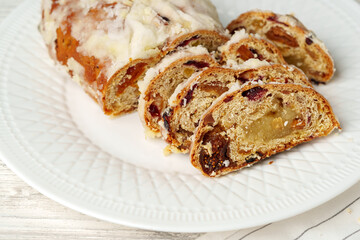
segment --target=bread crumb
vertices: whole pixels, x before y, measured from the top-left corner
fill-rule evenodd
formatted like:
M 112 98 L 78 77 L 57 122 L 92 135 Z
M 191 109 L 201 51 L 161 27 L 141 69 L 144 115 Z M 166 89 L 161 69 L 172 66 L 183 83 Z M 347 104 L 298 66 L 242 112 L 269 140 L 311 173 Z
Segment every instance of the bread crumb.
M 165 156 L 168 156 L 173 153 L 185 153 L 183 152 L 182 152 L 178 149 L 177 148 L 172 146 L 170 144 L 168 145 L 164 148 L 163 153 Z
M 145 132 L 145 139 L 151 139 L 161 137 L 161 134 L 159 133 L 154 132 L 149 129 L 145 129 L 144 134 Z
M 268 164 L 270 165 L 273 164 L 274 161 L 270 161 Z
M 169 145 L 165 147 L 163 151 L 164 156 L 168 156 L 172 153 L 171 148 L 171 146 Z
M 357 220 L 358 224 L 360 224 L 360 216 Z
M 348 214 L 351 214 L 352 212 L 353 211 L 349 208 L 346 209 L 346 210 Z

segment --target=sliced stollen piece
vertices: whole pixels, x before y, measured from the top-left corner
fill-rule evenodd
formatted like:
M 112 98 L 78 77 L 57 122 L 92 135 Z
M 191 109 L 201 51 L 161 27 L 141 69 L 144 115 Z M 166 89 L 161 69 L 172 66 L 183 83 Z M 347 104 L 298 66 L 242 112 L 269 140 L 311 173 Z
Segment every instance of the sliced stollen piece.
M 209 0 L 200 0 L 196 1 L 186 0 L 121 0 L 115 1 L 99 0 L 95 1 L 67 0 L 58 1 L 50 0 L 42 0 L 42 16 L 39 29 L 49 50 L 50 56 L 57 62 L 65 66 L 75 81 L 79 83 L 88 94 L 99 103 L 105 113 L 109 115 L 117 115 L 135 110 L 138 104 L 139 91 L 137 81 L 143 78 L 148 68 L 154 66 L 163 56 L 179 47 L 199 45 L 203 45 L 211 51 L 215 50 L 229 39 L 228 38 L 220 22 L 215 8 Z
M 279 49 L 275 45 L 255 34 L 256 35 L 246 33 L 244 29 L 235 32 L 229 41 L 225 44 L 219 47 L 220 57 L 222 63 L 225 63 L 230 60 L 237 62 L 239 65 L 250 59 L 255 58 L 260 60 L 264 60 L 273 63 L 282 64 L 286 64 L 286 63 Z
M 196 72 L 208 67 L 218 66 L 218 64 L 205 48 L 200 46 L 181 49 L 163 58 L 160 63 L 154 67 L 149 69 L 146 74 L 143 81 L 138 82 L 141 94 L 139 100 L 139 105 L 138 109 L 139 115 L 144 127 L 147 136 L 161 136 L 158 122 L 162 119 L 161 116 L 165 108 L 168 108 L 168 100 L 178 85 L 186 80 Z
M 249 84 L 255 82 L 268 83 L 266 82 L 294 83 L 306 86 L 311 86 L 306 77 L 302 72 L 294 67 L 279 65 L 270 65 L 267 62 L 267 66 L 262 66 L 256 69 L 237 70 L 217 67 L 209 68 L 197 74 L 176 89 L 169 101 L 169 107 L 163 112 L 163 121 L 161 125 L 163 138 L 170 144 L 167 150 L 174 152 L 188 152 L 191 142 L 191 138 L 199 122 L 202 115 L 215 99 L 228 90 L 234 83 Z M 261 65 L 262 62 L 257 60 Z
M 191 163 L 205 175 L 212 177 L 223 175 L 253 164 L 272 155 L 313 139 L 327 135 L 340 126 L 327 100 L 312 88 L 291 84 L 265 84 L 263 85 L 251 85 L 225 93 L 209 108 L 203 116 L 196 131 L 191 151 Z
M 324 43 L 318 39 L 314 33 L 310 31 L 297 19 L 291 15 L 280 15 L 272 12 L 255 10 L 257 11 L 250 11 L 242 14 L 236 19 L 231 22 L 227 27 L 230 32 L 234 32 L 240 29 L 244 29 L 250 33 L 259 34 L 260 36 L 272 41 L 280 50 L 287 63 L 295 65 L 303 70 L 310 80 L 324 83 L 330 80 L 334 73 L 334 63 Z

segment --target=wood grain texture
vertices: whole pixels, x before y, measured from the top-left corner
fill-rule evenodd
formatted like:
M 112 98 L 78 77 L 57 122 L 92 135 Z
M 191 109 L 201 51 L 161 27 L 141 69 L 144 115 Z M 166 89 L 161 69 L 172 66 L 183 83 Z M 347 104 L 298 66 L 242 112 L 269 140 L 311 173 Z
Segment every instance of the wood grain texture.
M 93 218 L 74 211 L 65 207 L 46 197 L 29 186 L 19 178 L 0 161 L 0 239 L 99 239 L 194 239 L 202 234 L 189 234 L 167 233 L 148 231 L 132 228 L 110 223 Z
M 63 206 L 41 194 L 28 185 L 13 173 L 0 159 L 0 239 L 8 240 L 15 239 L 24 239 L 28 240 L 35 239 L 104 239 L 108 240 L 115 239 L 188 239 L 195 239 L 202 234 L 191 234 L 169 233 L 142 230 L 110 223 L 93 218 L 77 212 Z M 14 8 L 23 2 L 23 0 L 0 0 L 0 24 Z

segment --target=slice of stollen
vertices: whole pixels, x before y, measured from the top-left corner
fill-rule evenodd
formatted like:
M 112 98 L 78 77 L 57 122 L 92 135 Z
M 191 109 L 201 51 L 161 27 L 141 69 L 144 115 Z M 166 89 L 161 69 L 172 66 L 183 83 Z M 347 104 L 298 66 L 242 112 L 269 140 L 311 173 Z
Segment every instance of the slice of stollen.
M 168 107 L 168 100 L 178 85 L 194 74 L 194 73 L 209 67 L 218 66 L 216 62 L 207 50 L 207 49 L 201 46 L 184 48 L 166 56 L 162 61 L 153 68 L 149 69 L 145 76 L 144 81 L 138 82 L 140 93 L 138 112 L 141 120 L 145 129 L 146 135 L 152 137 L 161 136 L 158 122 L 161 120 L 161 116 L 165 108 Z
M 242 14 L 236 19 L 231 22 L 227 27 L 230 32 L 234 32 L 241 29 L 245 29 L 249 33 L 257 34 L 273 42 L 280 50 L 286 61 L 290 64 L 295 65 L 303 70 L 310 80 L 317 82 L 321 82 L 325 83 L 331 79 L 334 73 L 334 63 L 324 43 L 316 37 L 315 33 L 309 30 L 297 19 L 291 15 L 282 15 L 267 11 L 255 10 L 257 11 L 250 11 Z
M 203 116 L 196 131 L 191 151 L 191 163 L 205 175 L 212 177 L 223 175 L 253 164 L 272 155 L 313 139 L 327 135 L 340 126 L 327 100 L 312 88 L 291 84 L 266 84 L 262 85 L 252 85 L 232 90 L 222 95 L 206 112 Z

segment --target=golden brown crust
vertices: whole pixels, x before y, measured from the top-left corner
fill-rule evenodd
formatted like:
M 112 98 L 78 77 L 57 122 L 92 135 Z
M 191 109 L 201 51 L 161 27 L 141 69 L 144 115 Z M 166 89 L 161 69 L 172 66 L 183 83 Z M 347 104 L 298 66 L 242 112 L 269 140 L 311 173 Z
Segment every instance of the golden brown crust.
M 327 135 L 336 128 L 340 128 L 340 125 L 335 116 L 327 100 L 313 89 L 292 84 L 266 84 L 264 85 L 251 85 L 222 96 L 217 103 L 210 107 L 203 116 L 197 129 L 191 151 L 191 163 L 205 175 L 211 177 L 223 175 L 253 164 L 272 155 L 313 139 Z M 264 99 L 269 98 L 277 92 L 285 93 L 290 96 L 293 101 L 299 101 L 299 95 L 311 98 L 310 102 L 314 101 L 321 107 L 320 111 L 321 121 L 316 122 L 315 130 L 307 132 L 304 136 L 300 135 L 280 144 L 269 145 L 266 151 L 258 146 L 250 150 L 242 149 L 237 149 L 237 153 L 241 152 L 245 155 L 232 154 L 229 146 L 231 141 L 241 141 L 243 146 L 250 144 L 251 140 L 242 138 L 238 140 L 239 136 L 235 135 L 227 136 L 225 132 L 227 128 L 220 127 L 219 118 L 224 118 L 232 112 L 225 112 L 219 117 L 216 112 L 231 101 L 236 101 L 237 107 L 242 109 L 241 111 L 245 112 L 250 108 L 254 109 L 261 108 Z M 204 155 L 204 142 L 220 148 L 218 149 L 211 148 L 211 155 Z M 305 124 L 299 124 L 295 120 L 295 124 L 290 126 L 296 128 L 299 126 L 300 131 L 305 128 Z M 207 157 L 207 161 L 213 163 L 213 167 L 204 166 L 204 156 Z M 242 123 L 246 129 L 250 129 L 253 123 Z M 211 162 L 209 156 L 214 155 L 219 158 Z M 314 124 L 311 119 L 306 120 L 307 125 Z M 318 116 L 317 113 L 312 113 L 311 117 Z M 255 101 L 251 106 L 250 101 Z M 250 96 L 257 99 L 249 99 Z M 240 159 L 233 159 L 234 156 Z M 260 94 L 258 98 L 255 94 Z M 323 126 L 324 122 L 328 123 Z M 201 157 L 203 162 L 201 165 Z M 219 166 L 219 161 L 222 161 Z
M 240 15 L 237 19 L 234 20 L 226 27 L 231 33 L 242 28 L 251 33 L 256 33 L 267 39 L 272 41 L 281 51 L 285 59 L 289 64 L 293 64 L 301 68 L 310 79 L 317 82 L 326 82 L 330 80 L 334 73 L 334 63 L 324 44 L 318 39 L 314 33 L 305 28 L 303 24 L 297 19 L 290 15 L 281 15 L 270 12 L 254 11 L 250 11 Z

